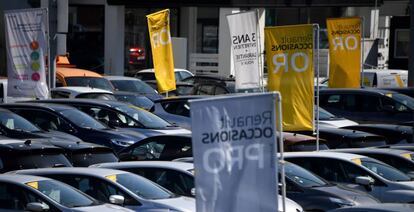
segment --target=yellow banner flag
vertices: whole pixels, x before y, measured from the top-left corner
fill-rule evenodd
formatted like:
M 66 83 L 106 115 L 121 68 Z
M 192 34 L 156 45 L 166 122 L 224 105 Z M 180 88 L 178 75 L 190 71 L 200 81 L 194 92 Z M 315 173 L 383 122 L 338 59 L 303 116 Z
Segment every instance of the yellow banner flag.
M 265 27 L 265 44 L 268 73 L 268 90 L 273 91 L 280 91 L 282 98 L 283 131 L 313 130 L 313 123 L 314 87 L 313 42 L 313 25 L 299 25 L 275 27 Z
M 337 18 L 327 19 L 327 29 L 329 44 L 329 55 L 330 59 L 329 72 L 329 87 L 336 88 L 356 88 L 360 87 L 361 73 L 361 17 L 354 17 L 352 18 Z
M 176 85 L 174 73 L 174 67 L 173 54 L 170 31 L 169 16 L 169 9 L 147 15 L 148 26 L 151 45 L 155 75 L 157 81 L 158 91 L 162 93 L 165 92 L 171 91 L 176 89 Z

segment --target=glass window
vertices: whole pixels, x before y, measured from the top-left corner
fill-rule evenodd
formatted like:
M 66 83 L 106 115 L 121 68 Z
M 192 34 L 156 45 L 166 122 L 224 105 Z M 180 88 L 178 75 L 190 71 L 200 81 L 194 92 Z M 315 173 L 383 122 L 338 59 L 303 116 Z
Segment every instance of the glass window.
M 156 94 L 156 91 L 150 86 L 144 82 L 139 80 L 111 80 L 111 82 L 115 88 L 116 89 L 120 91 L 136 92 L 142 94 Z
M 172 125 L 167 122 L 159 117 L 143 109 L 130 105 L 123 105 L 125 106 L 120 106 L 116 107 L 116 109 L 128 115 L 129 116 L 125 116 L 126 119 L 130 117 L 134 119 L 135 121 L 133 122 L 138 122 L 143 126 L 147 128 L 155 129 L 156 128 L 161 129 L 166 128 L 172 126 Z M 133 126 L 135 125 L 131 122 L 133 121 L 128 121 L 126 126 Z
M 396 110 L 399 111 L 408 111 L 408 109 L 414 110 L 414 99 L 410 97 L 403 94 L 397 93 L 393 93 L 391 94 L 386 94 L 386 95 L 394 100 L 400 104 L 396 104 Z
M 92 151 L 88 152 L 76 152 L 72 154 L 71 155 L 71 160 L 73 164 L 73 166 L 78 167 L 87 167 L 94 164 L 103 163 L 113 162 L 117 162 L 120 160 L 111 152 L 95 152 Z
M 394 156 L 383 154 L 372 154 L 368 153 L 363 155 L 376 159 L 389 165 L 393 167 L 406 174 L 407 174 L 410 172 L 414 172 L 414 167 L 413 163 L 409 162 L 406 161 L 408 160 L 398 157 L 400 156 Z M 413 154 L 407 153 L 408 155 L 412 155 Z
M 187 72 L 183 71 L 181 71 L 177 73 L 180 73 L 181 77 L 181 81 L 183 79 L 185 79 L 192 76 L 192 75 Z
M 227 94 L 228 93 L 226 89 L 220 86 L 216 86 L 215 89 L 215 95 Z
M 192 147 L 191 140 L 176 140 L 172 142 L 164 141 L 152 141 L 145 144 L 140 145 L 136 147 L 132 150 L 132 155 L 136 157 L 137 160 L 172 160 L 178 158 L 188 157 L 192 157 Z
M 80 98 L 93 99 L 110 100 L 115 100 L 116 102 L 116 98 L 112 95 L 114 94 L 100 93 L 82 93 L 84 94 L 80 94 L 76 96 L 76 98 Z
M 409 39 L 410 33 L 409 29 L 396 29 L 395 32 L 395 38 L 394 53 L 394 57 L 397 58 L 408 58 L 409 54 Z
M 379 96 L 363 95 L 358 95 L 357 98 L 359 98 L 360 102 L 360 107 L 358 110 L 358 111 L 369 112 L 379 112 L 381 109 L 381 105 Z
M 315 175 L 304 169 L 294 164 L 290 163 L 286 163 L 285 166 L 285 174 L 287 178 L 294 182 L 302 187 L 310 188 L 311 187 L 318 187 L 327 185 L 328 184 Z M 278 166 L 279 168 L 279 173 L 280 171 L 280 167 L 282 166 Z
M 82 128 L 100 129 L 104 129 L 107 127 L 105 126 L 86 114 L 76 109 L 64 109 L 66 110 L 61 110 L 58 112 L 73 123 Z
M 199 85 L 197 90 L 197 94 L 200 95 L 213 95 L 214 93 L 214 87 L 216 86 L 212 85 Z
M 147 73 L 149 72 L 141 73 L 139 72 L 135 74 L 135 77 L 143 81 L 145 81 L 156 80 L 155 75 L 154 73 Z
M 320 107 L 319 108 L 319 119 L 322 120 L 331 120 L 337 118 L 336 116 L 332 114 Z M 315 109 L 316 111 L 316 108 Z
M 361 158 L 362 166 L 363 166 L 382 177 L 391 181 L 410 181 L 410 178 L 406 175 L 394 168 L 381 162 L 371 158 L 363 158 L 362 160 Z
M 34 109 L 35 110 L 29 109 L 12 109 L 14 113 L 15 112 L 23 117 L 28 120 L 35 125 L 40 128 L 47 131 L 65 131 L 64 127 L 67 123 L 65 121 L 53 114 L 48 112 Z
M 53 91 L 52 89 L 51 94 L 51 98 L 69 98 L 70 94 L 69 92 L 59 91 Z
M 113 88 L 111 84 L 107 79 L 100 77 L 89 77 L 83 76 L 81 77 L 69 77 L 65 78 L 68 87 L 69 86 L 79 86 L 97 88 L 102 89 L 110 91 L 113 91 Z
M 190 106 L 188 102 L 167 102 L 161 104 L 164 109 L 166 112 L 178 115 L 189 117 L 190 115 Z
M 19 152 L 19 155 L 13 154 L 7 154 L 3 156 L 3 160 L 4 170 L 2 171 L 7 171 L 23 169 L 43 168 L 60 167 L 71 167 L 72 165 L 64 155 L 57 149 L 53 151 L 37 151 Z
M 40 130 L 40 129 L 22 117 L 16 114 L 9 112 L 3 111 L 1 112 L 0 113 L 0 121 L 3 126 L 11 130 L 23 131 L 30 132 L 35 132 Z
M 154 105 L 154 104 L 151 100 L 144 96 L 131 95 L 125 94 L 115 94 L 116 100 L 124 102 L 129 103 L 138 107 L 142 108 L 146 110 L 150 110 Z

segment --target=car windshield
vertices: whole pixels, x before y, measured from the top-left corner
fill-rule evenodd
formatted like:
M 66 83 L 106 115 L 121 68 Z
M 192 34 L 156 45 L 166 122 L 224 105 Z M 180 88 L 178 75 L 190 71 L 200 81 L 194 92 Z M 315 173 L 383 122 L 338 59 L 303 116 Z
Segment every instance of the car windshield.
M 144 96 L 129 95 L 117 94 L 115 96 L 118 101 L 120 101 L 132 104 L 138 107 L 142 108 L 146 110 L 150 110 L 152 108 L 154 104 L 151 100 Z
M 110 100 L 115 100 L 115 101 L 117 100 L 114 96 L 113 94 L 103 93 L 82 93 L 84 94 L 80 94 L 76 96 L 76 98 L 80 98 L 93 99 Z
M 386 95 L 400 103 L 406 106 L 412 110 L 414 110 L 414 99 L 410 97 L 403 94 L 397 93 L 389 93 L 391 94 L 386 94 Z
M 110 91 L 113 91 L 113 88 L 111 84 L 107 79 L 100 77 L 89 77 L 83 76 L 81 77 L 68 77 L 65 79 L 66 81 L 67 86 L 76 86 L 87 87 L 98 88 Z
M 144 82 L 139 80 L 111 80 L 111 82 L 115 88 L 116 89 L 120 91 L 137 92 L 137 93 L 146 94 L 156 94 L 155 90 L 150 86 Z
M 104 129 L 108 128 L 88 115 L 76 109 L 65 109 L 58 112 L 73 123 L 82 128 L 97 129 Z
M 330 113 L 322 108 L 319 107 L 319 120 L 331 120 L 339 117 L 334 116 L 336 115 Z
M 123 174 L 119 174 L 115 175 L 107 176 L 108 179 L 112 179 L 116 182 L 120 184 L 132 192 L 141 197 L 147 199 L 163 199 L 170 198 L 174 197 L 174 194 L 173 194 L 156 184 L 151 181 L 137 175 L 129 173 L 125 173 Z
M 71 159 L 74 167 L 87 167 L 94 164 L 103 163 L 113 162 L 117 162 L 120 160 L 111 152 L 96 152 L 91 151 L 87 152 L 77 152 L 73 153 Z
M 375 159 L 369 158 L 362 158 L 361 161 L 361 165 L 367 168 L 373 172 L 386 179 L 392 181 L 410 181 L 410 177 L 406 175 L 398 170 Z
M 315 175 L 308 171 L 294 164 L 290 163 L 286 163 L 285 166 L 285 174 L 287 178 L 294 182 L 302 187 L 310 188 L 311 187 L 319 187 L 328 185 L 328 184 Z M 281 170 L 281 164 L 277 167 L 279 168 L 279 173 Z
M 90 206 L 99 204 L 98 202 L 69 186 L 54 180 L 42 180 L 38 181 L 34 181 L 25 183 L 26 185 L 31 187 L 37 190 L 43 194 L 59 204 L 69 208 Z
M 2 165 L 5 170 L 12 170 L 27 169 L 40 168 L 63 167 L 71 167 L 72 165 L 64 155 L 58 152 L 46 152 L 30 151 L 28 152 L 20 152 L 19 155 L 13 154 L 6 154 L 2 155 Z
M 165 128 L 173 126 L 167 122 L 159 117 L 143 109 L 130 105 L 126 105 L 122 106 L 116 107 L 116 109 L 126 114 L 134 119 L 147 128 L 155 128 L 160 129 Z M 129 125 L 132 126 L 134 125 Z
M 0 121 L 3 126 L 9 129 L 13 130 L 17 130 L 31 132 L 41 131 L 41 130 L 31 123 L 22 117 L 16 114 L 10 112 L 6 112 L 2 111 L 1 113 L 0 111 Z

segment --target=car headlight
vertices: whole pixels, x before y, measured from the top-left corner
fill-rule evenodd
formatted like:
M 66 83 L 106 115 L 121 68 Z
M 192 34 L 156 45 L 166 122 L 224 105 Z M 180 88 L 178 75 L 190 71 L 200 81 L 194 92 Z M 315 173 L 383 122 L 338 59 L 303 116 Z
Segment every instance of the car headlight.
M 127 147 L 135 143 L 134 141 L 127 141 L 121 140 L 111 139 L 111 142 L 116 145 L 118 146 Z
M 346 200 L 335 198 L 330 197 L 329 199 L 332 203 L 336 203 L 337 204 L 341 207 L 349 206 L 353 206 L 356 205 L 352 202 Z

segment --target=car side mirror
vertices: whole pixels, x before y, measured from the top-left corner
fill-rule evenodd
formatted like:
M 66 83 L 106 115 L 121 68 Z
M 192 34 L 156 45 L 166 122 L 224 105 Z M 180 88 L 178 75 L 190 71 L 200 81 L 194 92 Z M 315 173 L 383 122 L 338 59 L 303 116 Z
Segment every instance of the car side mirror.
M 372 189 L 372 185 L 373 185 L 375 181 L 371 177 L 363 176 L 359 176 L 355 178 L 355 182 L 360 185 L 364 186 L 367 191 L 371 191 Z
M 41 212 L 48 211 L 50 209 L 49 206 L 43 203 L 37 202 L 31 202 L 26 205 L 26 209 L 27 211 L 36 212 Z
M 392 105 L 384 105 L 383 107 L 383 111 L 391 113 L 394 113 L 395 111 L 395 107 Z
M 195 187 L 194 189 L 193 187 L 190 191 L 192 196 L 194 196 L 195 198 L 196 192 Z
M 111 204 L 120 205 L 122 206 L 124 204 L 125 200 L 125 198 L 123 196 L 119 195 L 112 195 L 109 197 L 109 201 Z

